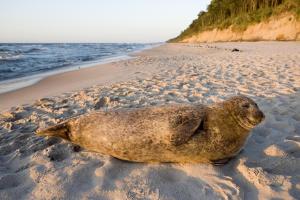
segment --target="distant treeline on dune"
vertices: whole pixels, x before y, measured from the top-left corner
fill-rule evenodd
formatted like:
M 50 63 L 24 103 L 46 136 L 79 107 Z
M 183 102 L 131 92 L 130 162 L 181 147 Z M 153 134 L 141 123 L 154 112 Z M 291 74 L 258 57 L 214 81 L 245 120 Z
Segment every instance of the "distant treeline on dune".
M 222 30 L 231 27 L 237 31 L 242 31 L 246 30 L 249 25 L 256 24 L 261 22 L 273 16 L 288 12 L 293 14 L 299 21 L 300 15 L 300 0 L 212 0 L 206 11 L 202 11 L 198 14 L 198 18 L 194 20 L 188 28 L 182 32 L 179 36 L 175 38 L 170 40 L 169 42 L 177 42 L 201 32 L 216 29 Z

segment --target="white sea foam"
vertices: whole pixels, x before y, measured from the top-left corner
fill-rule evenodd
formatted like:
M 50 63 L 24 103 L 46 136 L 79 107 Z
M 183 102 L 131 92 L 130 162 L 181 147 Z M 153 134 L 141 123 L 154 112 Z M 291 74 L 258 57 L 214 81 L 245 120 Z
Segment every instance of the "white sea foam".
M 1 53 L 0 56 L 0 61 L 3 60 L 1 61 L 8 60 L 16 60 L 21 58 L 23 56 L 21 54 L 13 55 L 14 54 Z

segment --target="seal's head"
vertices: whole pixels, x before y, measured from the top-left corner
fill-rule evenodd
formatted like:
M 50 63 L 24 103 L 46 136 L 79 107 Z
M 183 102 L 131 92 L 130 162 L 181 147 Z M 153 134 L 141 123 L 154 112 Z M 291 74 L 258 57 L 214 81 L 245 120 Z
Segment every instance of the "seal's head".
M 225 101 L 230 112 L 234 118 L 243 128 L 250 129 L 257 125 L 264 120 L 265 117 L 262 111 L 259 109 L 257 104 L 251 99 L 245 96 L 235 96 Z

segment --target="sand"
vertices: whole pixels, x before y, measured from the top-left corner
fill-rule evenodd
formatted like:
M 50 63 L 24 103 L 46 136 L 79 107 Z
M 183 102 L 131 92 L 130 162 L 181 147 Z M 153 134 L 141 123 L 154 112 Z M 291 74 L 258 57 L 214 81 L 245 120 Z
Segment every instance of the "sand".
M 257 42 L 253 43 L 184 44 L 168 44 L 140 53 L 133 59 L 87 69 L 80 70 L 50 77 L 35 85 L 15 92 L 15 98 L 23 98 L 24 94 L 30 97 L 15 102 L 26 105 L 3 109 L 0 119 L 0 199 L 159 199 L 163 200 L 186 199 L 299 199 L 300 194 L 300 43 L 292 42 Z M 141 107 L 151 105 L 173 103 L 199 103 L 208 104 L 222 100 L 237 94 L 244 94 L 254 99 L 266 116 L 266 120 L 253 130 L 242 152 L 234 159 L 224 166 L 214 166 L 206 164 L 146 164 L 121 161 L 108 156 L 86 151 L 60 139 L 36 137 L 33 132 L 38 128 L 55 124 L 67 118 L 99 109 L 114 109 L 122 107 Z M 77 82 L 93 71 L 93 81 Z M 48 93 L 34 94 L 39 86 L 42 91 L 48 86 L 52 91 Z M 14 105 L 3 101 L 2 97 L 1 104 Z M 72 82 L 68 87 L 61 83 Z M 235 47 L 241 51 L 232 52 Z M 60 76 L 62 82 L 58 82 Z M 114 70 L 114 74 L 109 70 Z

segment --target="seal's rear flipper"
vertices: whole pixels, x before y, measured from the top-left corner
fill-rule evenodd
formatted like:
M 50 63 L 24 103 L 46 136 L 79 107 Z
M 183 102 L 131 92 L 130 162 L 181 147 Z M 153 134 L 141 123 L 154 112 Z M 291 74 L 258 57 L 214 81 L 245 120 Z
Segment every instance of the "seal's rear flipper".
M 60 137 L 67 140 L 70 140 L 69 134 L 70 132 L 70 127 L 67 121 L 62 123 L 55 126 L 53 126 L 43 130 L 39 130 L 35 133 L 38 135 L 43 136 L 47 136 Z

